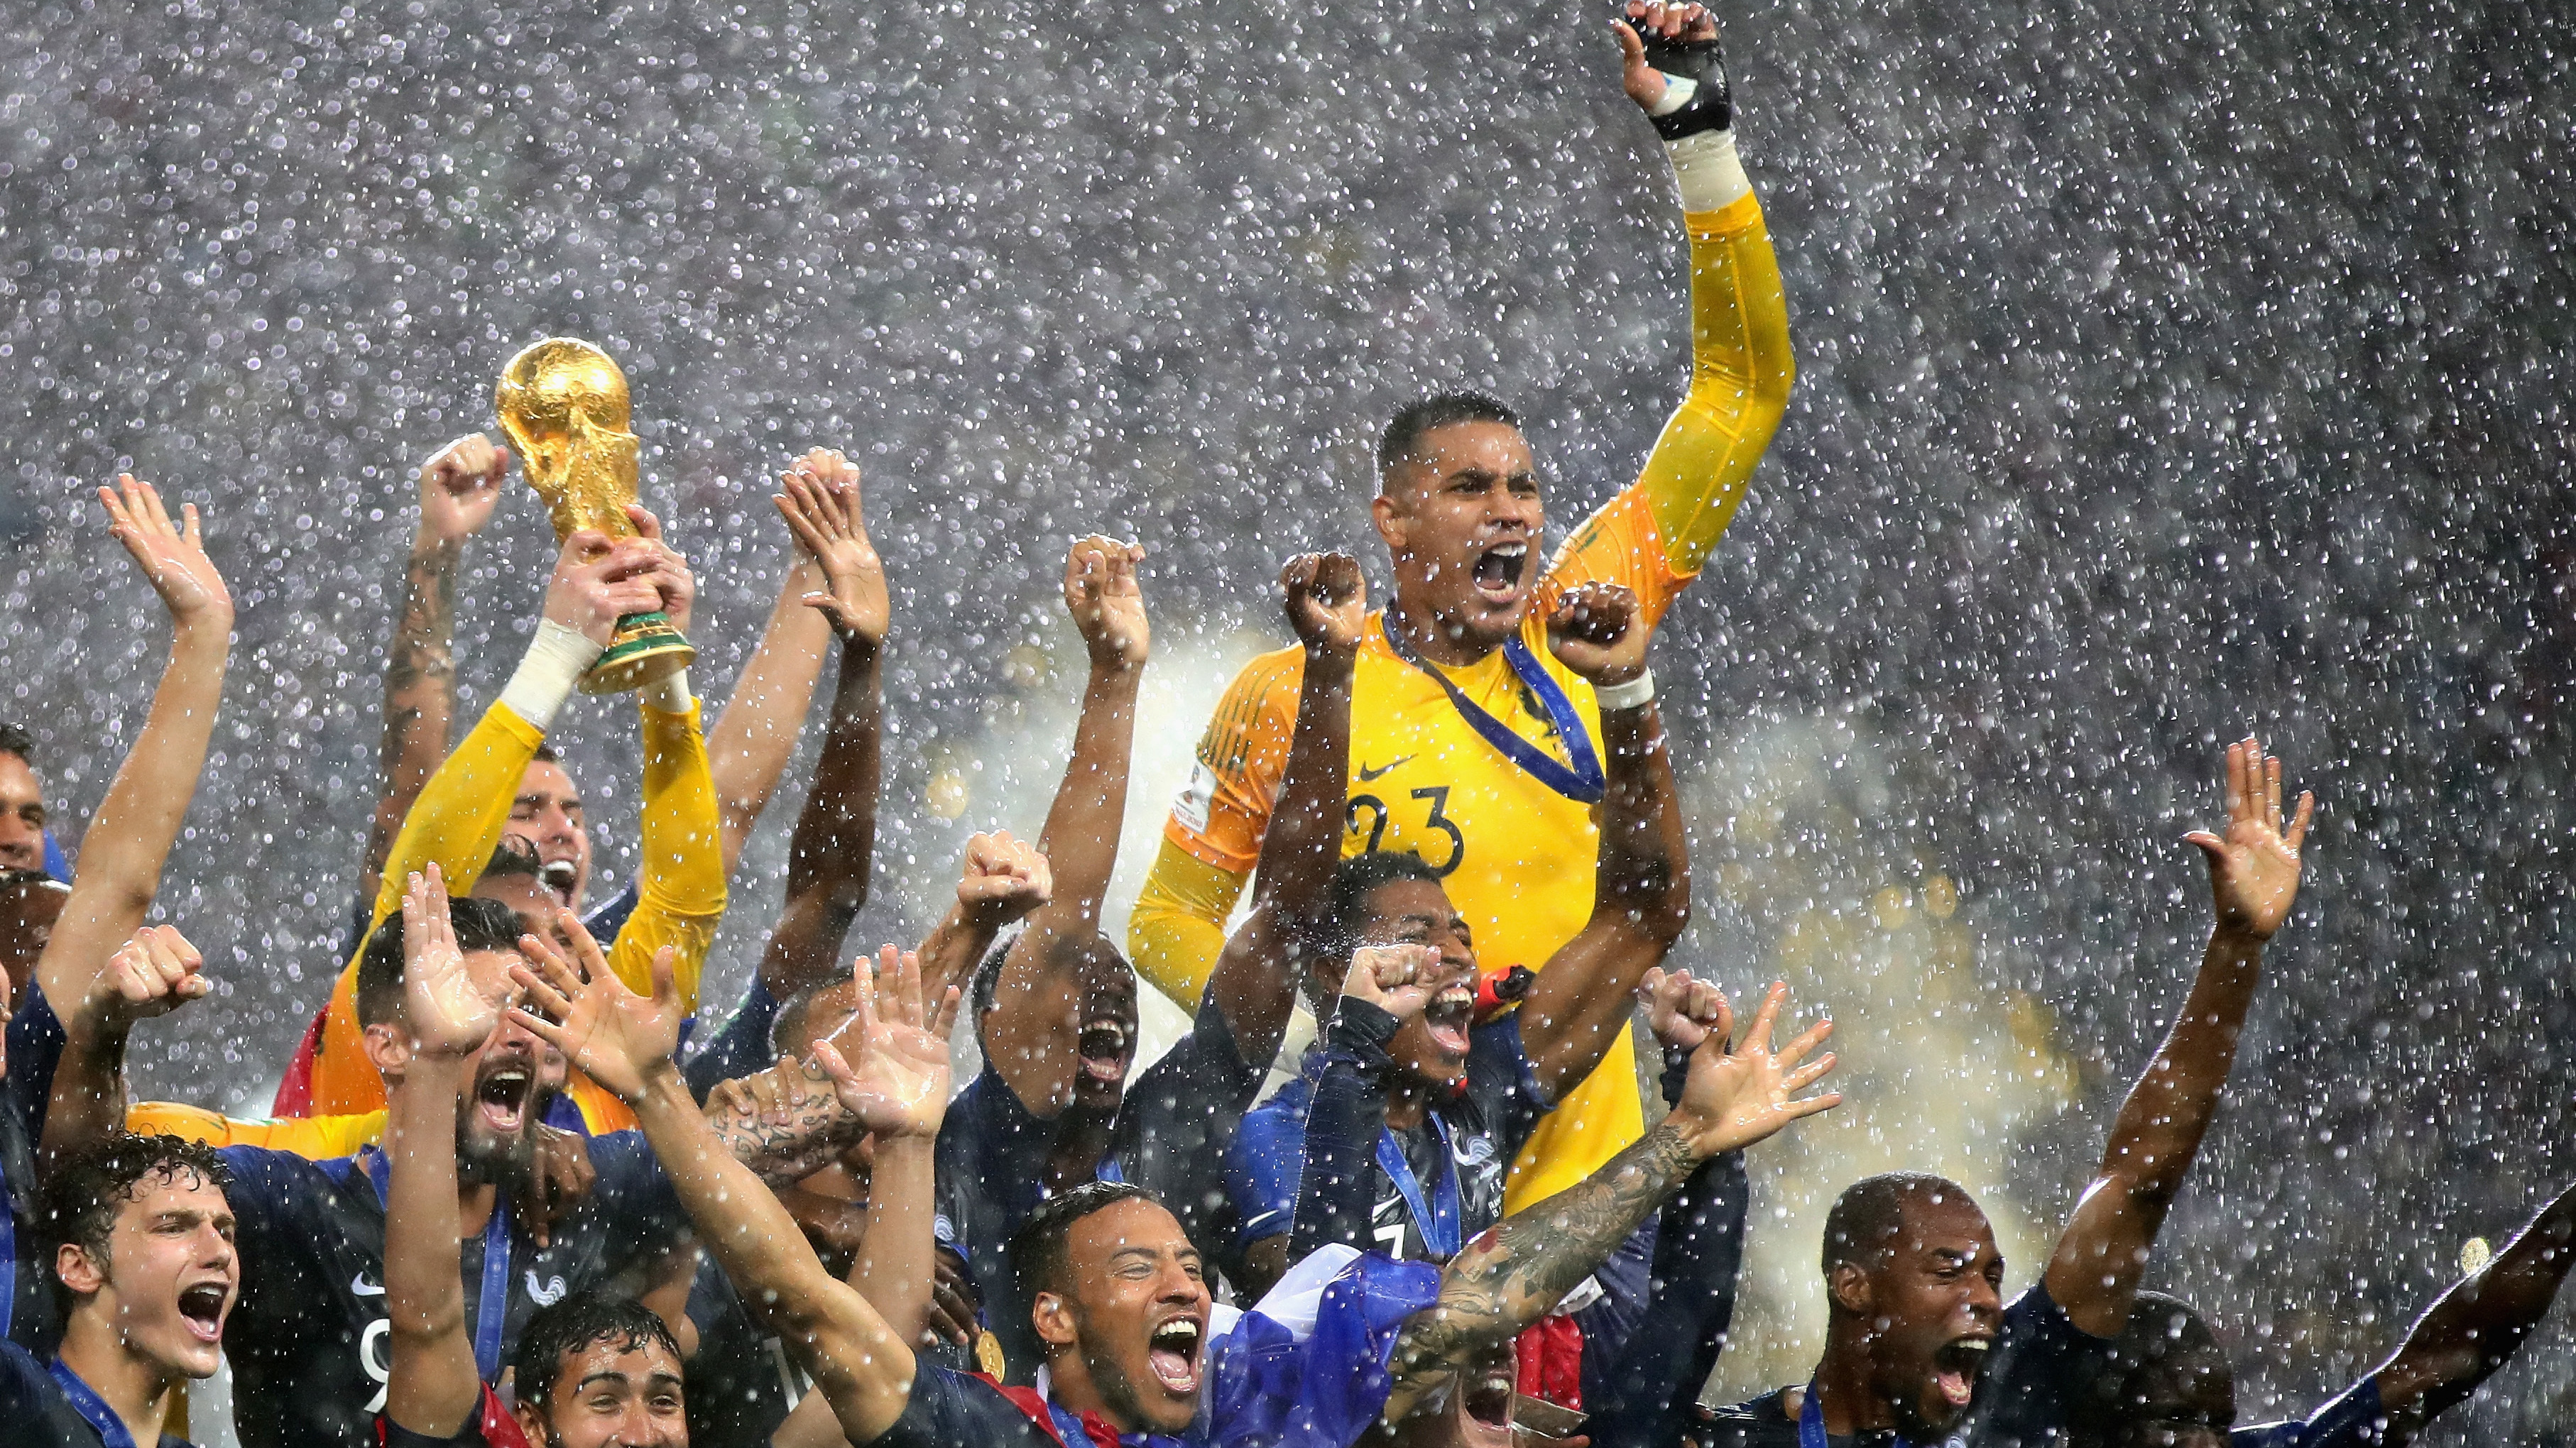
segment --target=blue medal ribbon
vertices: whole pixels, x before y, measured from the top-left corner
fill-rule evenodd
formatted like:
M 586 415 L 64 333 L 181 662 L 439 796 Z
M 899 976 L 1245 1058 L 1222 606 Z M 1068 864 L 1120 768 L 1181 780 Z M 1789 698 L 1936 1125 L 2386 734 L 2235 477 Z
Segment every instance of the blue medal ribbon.
M 511 1250 L 510 1212 L 507 1194 L 498 1192 L 484 1231 L 484 1260 L 475 1321 L 474 1353 L 479 1375 L 486 1384 L 499 1382 L 501 1349 L 509 1301 L 509 1278 Z M 372 1146 L 361 1157 L 382 1208 L 388 1203 L 390 1179 L 389 1156 Z
M 1514 765 L 1560 795 L 1584 804 L 1598 803 L 1604 797 L 1606 782 L 1603 768 L 1570 698 L 1546 671 L 1524 640 L 1516 635 L 1501 650 L 1515 675 L 1540 703 L 1566 750 L 1571 764 L 1558 761 L 1475 703 L 1444 673 L 1426 662 L 1405 638 L 1394 616 L 1381 616 L 1382 631 L 1396 657 L 1422 671 L 1439 685 L 1468 726 Z
M 1802 1406 L 1798 1422 L 1798 1433 L 1800 1448 L 1830 1448 L 1829 1439 L 1824 1426 L 1820 1398 L 1812 1379 L 1804 1390 Z M 1892 1448 L 1912 1448 L 1907 1439 L 1899 1436 L 1892 1439 Z
M 100 1395 L 57 1357 L 49 1366 L 49 1370 L 75 1411 L 99 1434 L 103 1448 L 137 1448 L 126 1426 Z
M 1460 1189 L 1447 1124 L 1435 1113 L 1425 1116 L 1439 1150 L 1440 1162 L 1429 1197 L 1392 1131 L 1382 1127 L 1375 1158 L 1407 1205 L 1429 1256 L 1444 1263 L 1462 1250 L 1462 1210 Z

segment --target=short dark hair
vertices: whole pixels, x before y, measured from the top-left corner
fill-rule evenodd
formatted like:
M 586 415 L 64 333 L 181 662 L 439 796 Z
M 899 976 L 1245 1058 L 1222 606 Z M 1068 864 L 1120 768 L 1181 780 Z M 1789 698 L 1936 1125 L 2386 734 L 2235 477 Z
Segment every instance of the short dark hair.
M 1517 428 L 1522 424 L 1518 415 L 1507 404 L 1488 394 L 1474 391 L 1452 391 L 1425 396 L 1399 410 L 1382 433 L 1377 452 L 1378 465 L 1382 474 L 1413 455 L 1423 436 L 1440 428 L 1468 422 L 1497 423 Z
M 2106 1361 L 2071 1408 L 2068 1437 L 2074 1443 L 2108 1443 L 2118 1438 L 2120 1428 L 2136 1418 L 2166 1418 L 2193 1400 L 2194 1379 L 2213 1377 L 2226 1383 L 2233 1398 L 2233 1372 L 2222 1346 L 2200 1315 L 2185 1301 L 2162 1292 L 2139 1291 L 2123 1330 L 2110 1342 Z
M 1341 860 L 1327 886 L 1323 912 L 1317 922 L 1318 938 L 1312 943 L 1330 961 L 1346 963 L 1353 952 L 1365 943 L 1365 926 L 1372 913 L 1372 899 L 1380 889 L 1399 882 L 1441 883 L 1442 875 L 1413 852 L 1370 851 Z
M 354 999 L 361 1027 L 397 1020 L 403 1008 L 405 957 L 402 915 L 395 913 L 380 924 L 368 940 L 360 958 Z M 466 955 L 487 952 L 517 953 L 517 943 L 524 931 L 518 915 L 504 904 L 468 896 L 449 899 L 450 917 L 460 952 Z
M 523 835 L 505 834 L 497 844 L 481 875 L 480 879 L 497 879 L 519 877 L 542 878 L 543 861 L 533 842 Z
M 676 1366 L 682 1363 L 681 1349 L 663 1318 L 638 1302 L 594 1289 L 576 1293 L 534 1313 L 523 1332 L 512 1357 L 517 1399 L 545 1411 L 565 1357 L 600 1342 L 614 1340 L 620 1351 L 635 1351 L 657 1342 L 670 1353 Z
M 146 1179 L 192 1174 L 220 1188 L 229 1188 L 233 1176 L 212 1146 L 170 1135 L 142 1135 L 120 1130 L 73 1149 L 42 1182 L 37 1220 L 46 1272 L 54 1272 L 55 1249 L 64 1244 L 77 1245 L 99 1262 L 105 1263 L 117 1215 Z M 55 1287 L 68 1307 L 69 1289 L 56 1276 Z
M 784 1042 L 803 1033 L 820 995 L 851 984 L 856 976 L 852 969 L 840 968 L 835 973 L 796 990 L 777 1006 L 769 1034 L 769 1044 L 774 1055 L 784 1053 Z
M 14 754 L 32 767 L 34 760 L 34 740 L 32 734 L 24 727 L 11 721 L 0 721 L 0 753 Z
M 1885 1258 L 1894 1239 L 1903 1232 L 1906 1201 L 1911 1197 L 1927 1197 L 1937 1202 L 1954 1197 L 1975 1207 L 1974 1201 L 1965 1188 L 1945 1177 L 1921 1172 L 1892 1172 L 1867 1177 L 1846 1188 L 1831 1207 L 1824 1228 L 1822 1270 L 1829 1275 L 1837 1266 L 1853 1265 L 1870 1272 Z
M 560 756 L 550 743 L 541 742 L 534 749 L 532 755 L 533 761 L 560 765 Z
M 1157 1194 L 1134 1184 L 1096 1180 L 1079 1184 L 1042 1202 L 1013 1236 L 1008 1245 L 1009 1260 L 1022 1295 L 1032 1302 L 1040 1292 L 1063 1292 L 1069 1264 L 1068 1236 L 1075 1224 L 1093 1214 L 1128 1200 L 1163 1205 Z

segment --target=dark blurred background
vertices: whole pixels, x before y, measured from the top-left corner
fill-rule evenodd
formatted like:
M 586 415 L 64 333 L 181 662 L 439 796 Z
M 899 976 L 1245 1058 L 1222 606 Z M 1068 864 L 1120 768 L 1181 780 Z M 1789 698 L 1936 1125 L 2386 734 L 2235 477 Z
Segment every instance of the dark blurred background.
M 648 487 L 701 574 L 699 690 L 720 701 L 774 594 L 786 541 L 766 499 L 772 474 L 812 442 L 857 456 L 897 592 L 887 810 L 865 939 L 916 930 L 936 908 L 964 832 L 1000 818 L 1030 828 L 1056 773 L 1078 663 L 1052 598 L 1066 538 L 1101 529 L 1144 540 L 1164 686 L 1140 751 L 1131 879 L 1213 691 L 1275 629 L 1268 580 L 1289 550 L 1362 544 L 1374 429 L 1415 392 L 1469 382 L 1524 406 L 1565 526 L 1630 476 L 1685 379 L 1685 273 L 1669 179 L 1591 4 L 1027 5 L 182 3 L 13 9 L 0 30 L 0 539 L 7 714 L 32 727 L 63 818 L 85 818 L 143 713 L 167 631 L 87 493 L 125 467 L 200 505 L 241 611 L 225 723 L 161 898 L 215 962 L 222 996 L 163 1025 L 135 1062 L 142 1091 L 261 1111 L 283 1054 L 326 989 L 373 793 L 380 671 L 421 458 L 490 419 L 490 386 L 511 351 L 551 331 L 600 341 L 631 374 Z M 2559 5 L 1858 4 L 1723 9 L 1748 158 L 1782 255 L 1802 372 L 1792 412 L 1732 532 L 1667 626 L 1655 660 L 1695 802 L 1696 966 L 1737 987 L 1783 971 L 1845 1019 L 1854 1103 L 1780 1157 L 1729 1384 L 1785 1381 L 1812 1352 L 1814 1217 L 1841 1179 L 1882 1161 L 1942 1162 L 1988 1193 L 2027 1274 L 2196 962 L 2208 904 L 2181 832 L 2217 818 L 2220 744 L 2260 729 L 2323 802 L 2310 872 L 2215 1132 L 2153 1276 L 2211 1311 L 2233 1349 L 2247 1418 L 2305 1410 L 2384 1353 L 2477 1234 L 2497 1239 L 2576 1169 L 2562 1044 L 2576 1037 L 2564 871 L 2576 609 L 2569 509 L 2573 12 Z M 461 729 L 515 664 L 554 543 L 516 482 L 463 590 Z M 2561 1443 L 2576 1417 L 2576 1312 L 2565 1309 L 2435 1443 Z M 592 799 L 607 891 L 633 847 L 634 739 L 623 708 L 574 706 L 560 730 Z M 740 988 L 773 907 L 801 763 L 747 860 L 707 995 L 718 1009 Z

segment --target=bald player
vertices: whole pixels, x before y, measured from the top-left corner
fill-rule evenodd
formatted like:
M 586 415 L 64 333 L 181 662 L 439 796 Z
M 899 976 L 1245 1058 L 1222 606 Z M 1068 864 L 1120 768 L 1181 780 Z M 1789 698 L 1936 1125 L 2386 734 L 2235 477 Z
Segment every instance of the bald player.
M 1785 410 L 1793 370 L 1781 281 L 1759 205 L 1735 151 L 1730 93 L 1713 17 L 1701 6 L 1630 3 L 1615 23 L 1626 93 L 1651 117 L 1675 170 L 1690 248 L 1693 362 L 1689 389 L 1633 484 L 1584 520 L 1544 568 L 1549 491 L 1514 410 L 1478 392 L 1443 393 L 1401 409 L 1379 443 L 1380 491 L 1370 510 L 1391 559 L 1396 601 L 1371 621 L 1355 676 L 1344 853 L 1414 852 L 1435 868 L 1494 969 L 1544 964 L 1590 918 L 1603 778 L 1596 709 L 1639 705 L 1652 695 L 1650 678 L 1613 701 L 1549 657 L 1542 635 L 1550 604 L 1570 586 L 1598 579 L 1631 588 L 1652 625 L 1699 569 L 1729 521 Z M 1196 1004 L 1225 938 L 1224 924 L 1255 864 L 1280 786 L 1300 692 L 1302 650 L 1294 647 L 1253 660 L 1233 681 L 1207 728 L 1130 923 L 1130 953 L 1139 971 L 1185 1008 Z M 1532 1139 L 1510 1201 L 1516 1207 L 1572 1185 L 1643 1131 L 1633 1047 L 1624 1031 L 1591 1079 L 1570 1091 Z

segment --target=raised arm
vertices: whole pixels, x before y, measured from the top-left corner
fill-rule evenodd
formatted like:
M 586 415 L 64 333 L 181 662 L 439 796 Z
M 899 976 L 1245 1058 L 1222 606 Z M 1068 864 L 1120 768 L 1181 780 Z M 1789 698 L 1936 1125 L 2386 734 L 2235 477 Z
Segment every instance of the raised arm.
M 1551 651 L 1604 697 L 1600 712 L 1606 771 L 1593 912 L 1583 929 L 1553 956 L 1524 999 L 1520 1013 L 1523 1044 L 1537 1080 L 1552 1100 L 1592 1073 L 1626 1022 L 1631 995 L 1649 969 L 1661 961 L 1688 923 L 1690 896 L 1686 837 L 1645 658 L 1649 634 L 1634 591 L 1615 584 L 1587 583 L 1568 591 L 1557 601 L 1548 626 Z
M 1298 1194 L 1284 1253 L 1262 1252 L 1275 1237 L 1253 1243 L 1248 1254 L 1267 1281 L 1274 1282 L 1287 1266 L 1330 1244 L 1367 1250 L 1377 1245 L 1373 1238 L 1375 1148 L 1385 1129 L 1386 1074 L 1393 1064 L 1385 1048 L 1406 1020 L 1420 1015 L 1428 1005 L 1428 990 L 1418 982 L 1439 956 L 1436 948 L 1417 945 L 1362 947 L 1354 952 L 1334 1015 L 1325 1032 L 1325 1065 L 1313 1088 L 1307 1119 Z
M 508 453 L 479 432 L 451 441 L 423 465 L 420 475 L 420 517 L 404 571 L 404 594 L 386 664 L 380 762 L 381 792 L 371 824 L 360 876 L 360 901 L 377 899 L 383 865 L 410 807 L 446 752 L 454 699 L 453 625 L 457 578 L 466 541 L 489 521 L 510 461 Z
M 848 1282 L 907 1340 L 921 1341 L 936 1270 L 933 1149 L 949 1096 L 950 1076 L 948 1042 L 959 996 L 953 985 L 933 997 L 924 987 L 917 958 L 887 945 L 874 963 L 859 961 L 856 974 L 858 1013 L 836 1040 L 816 1043 L 816 1060 L 833 1080 L 839 1101 L 876 1140 L 867 1207 L 868 1226 Z
M 1304 648 L 1298 711 L 1276 801 L 1262 842 L 1251 913 L 1227 941 L 1209 982 L 1210 991 L 1247 1061 L 1266 1062 L 1276 1055 L 1295 1006 L 1296 987 L 1338 858 L 1348 789 L 1351 688 L 1359 645 L 1365 636 L 1367 605 L 1364 580 L 1356 559 L 1345 553 L 1304 554 L 1288 562 L 1281 575 L 1285 611 Z
M 2083 1193 L 2044 1271 L 2045 1289 L 2077 1328 L 2098 1337 L 2113 1337 L 2124 1328 L 2152 1244 L 2213 1117 L 2259 977 L 2263 945 L 2283 923 L 2296 896 L 2301 867 L 2299 852 L 2313 813 L 2313 796 L 2302 794 L 2286 832 L 2283 828 L 2280 764 L 2250 737 L 2227 751 L 2226 800 L 2229 818 L 2225 837 L 2197 831 L 2187 836 L 2208 863 L 2217 921 L 2198 974 L 2173 1026 L 2127 1097 L 2115 1121 L 2096 1176 Z
M 847 627 L 816 601 L 842 597 L 845 582 L 790 515 L 796 554 L 761 640 L 746 665 L 725 708 L 706 736 L 722 813 L 724 865 L 729 877 L 757 820 L 795 752 L 797 739 L 836 628 L 843 630 L 845 671 Z M 885 582 L 863 529 L 857 528 L 859 471 L 837 450 L 816 448 L 799 458 L 781 479 L 791 490 L 800 480 L 812 493 L 838 501 L 845 493 L 848 516 L 874 587 L 875 642 L 882 642 L 886 609 Z M 786 502 L 774 495 L 784 513 Z
M 403 1075 L 391 1086 L 385 1148 L 389 1159 L 383 1274 L 391 1362 L 382 1412 L 389 1422 L 426 1438 L 448 1438 L 474 1418 L 483 1386 L 467 1329 L 457 1246 L 462 1235 L 455 1139 L 457 1099 L 469 1074 L 470 1058 L 497 1025 L 500 1003 L 471 977 L 452 930 L 444 882 L 433 865 L 429 874 L 409 876 L 404 903 L 405 993 L 403 1021 L 411 1036 Z
M 1459 1370 L 1545 1314 L 1709 1159 L 1762 1141 L 1795 1120 L 1839 1104 L 1835 1092 L 1800 1100 L 1797 1095 L 1832 1069 L 1832 1054 L 1804 1061 L 1832 1030 L 1823 1020 L 1775 1053 L 1768 1041 L 1788 995 L 1784 985 L 1774 984 L 1739 1046 L 1732 1051 L 1713 1032 L 1694 1054 L 1682 1100 L 1644 1137 L 1576 1186 L 1509 1218 L 1477 1238 L 1444 1269 L 1438 1303 L 1407 1321 L 1392 1356 L 1393 1386 L 1383 1416 L 1391 1425 L 1420 1407 Z
M 992 1069 L 1033 1112 L 1048 1118 L 1063 1109 L 1078 1067 L 1076 1048 L 1081 972 L 1097 937 L 1100 907 L 1114 870 L 1124 813 L 1137 694 L 1150 646 L 1150 629 L 1135 573 L 1142 549 L 1101 536 L 1077 541 L 1068 554 L 1063 583 L 1065 603 L 1086 643 L 1090 663 L 1082 709 L 1065 772 L 1038 844 L 1053 873 L 1053 892 L 1005 957 L 993 1008 L 982 1026 Z
M 65 1152 L 95 1141 L 123 1127 L 126 1109 L 123 1069 L 127 1043 L 133 1026 L 209 994 L 201 953 L 173 926 L 144 926 L 112 954 L 79 1008 L 63 1016 L 64 1038 L 41 1131 L 40 1149 L 47 1164 Z
M 774 999 L 782 1000 L 832 974 L 844 935 L 867 899 L 879 801 L 882 653 L 891 615 L 885 573 L 863 523 L 857 470 L 835 453 L 812 453 L 786 474 L 774 501 L 826 589 L 806 593 L 796 607 L 837 640 L 840 663 L 828 730 L 812 783 L 792 836 L 784 907 L 760 963 L 760 978 Z M 719 766 L 719 795 L 727 747 L 711 736 L 710 751 Z M 715 734 L 727 732 L 749 684 L 744 685 Z
M 174 624 L 171 652 L 147 717 L 83 836 L 71 890 L 36 966 L 35 979 L 66 1026 L 103 984 L 111 955 L 141 925 L 200 778 L 222 690 L 234 613 L 229 590 L 204 551 L 199 516 L 193 503 L 182 507 L 183 525 L 174 525 L 153 486 L 120 475 L 117 489 L 99 489 L 115 536 L 153 587 Z
M 543 1016 L 520 1009 L 512 1018 L 561 1049 L 576 1067 L 628 1103 L 704 1242 L 748 1302 L 765 1304 L 773 1327 L 830 1399 L 849 1442 L 870 1444 L 892 1426 L 907 1403 L 917 1364 L 905 1334 L 890 1326 L 859 1292 L 831 1276 L 786 1211 L 749 1170 L 733 1158 L 698 1110 L 671 1057 L 683 1015 L 667 959 L 656 960 L 653 997 L 640 997 L 604 968 L 583 975 L 540 942 L 529 949 L 537 968 L 519 967 L 513 972 Z
M 2489 1376 L 2511 1358 L 2551 1306 L 2576 1257 L 2576 1187 L 2571 1187 L 2545 1206 L 2484 1267 L 2457 1282 L 2421 1316 L 2399 1348 L 2375 1373 L 2382 1409 L 2390 1418 L 2385 1448 L 2402 1448 L 2431 1418 L 2468 1397 Z

